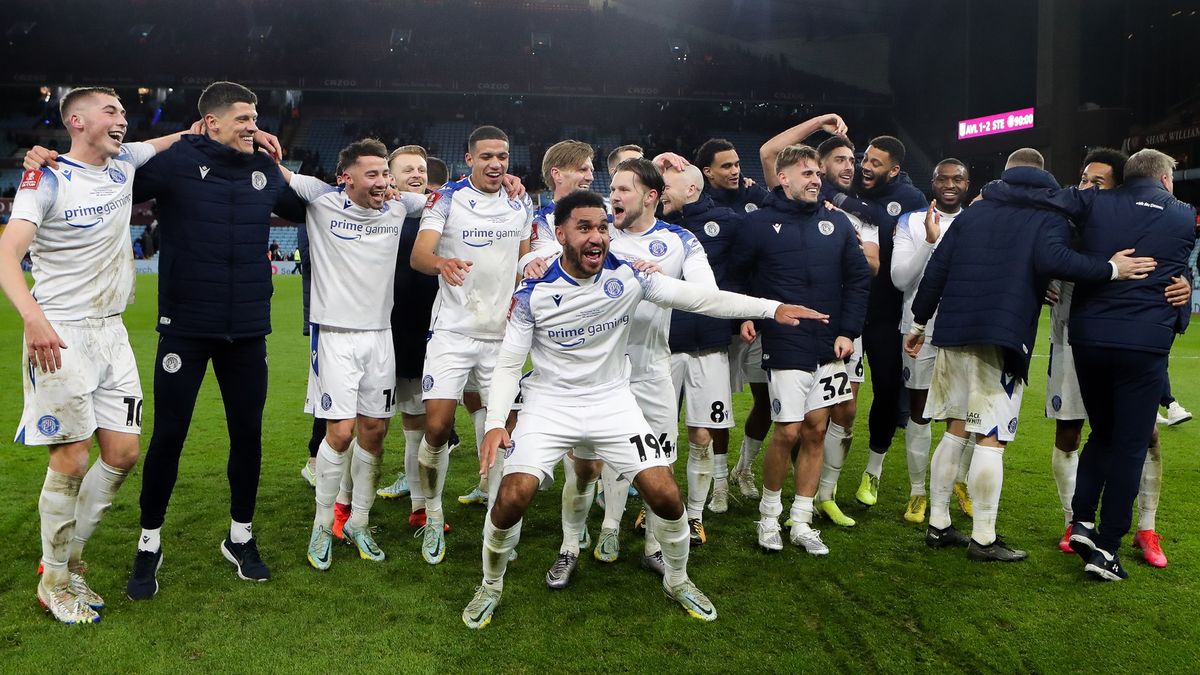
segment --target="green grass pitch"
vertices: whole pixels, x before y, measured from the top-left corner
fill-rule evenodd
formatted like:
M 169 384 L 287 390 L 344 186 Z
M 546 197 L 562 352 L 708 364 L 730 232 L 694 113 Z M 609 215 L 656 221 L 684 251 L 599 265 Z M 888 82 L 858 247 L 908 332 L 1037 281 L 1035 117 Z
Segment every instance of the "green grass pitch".
M 123 597 L 138 527 L 139 469 L 132 475 L 84 555 L 92 567 L 90 582 L 110 603 L 99 626 L 58 626 L 40 610 L 33 595 L 40 551 L 36 505 L 47 461 L 43 450 L 7 444 L 0 464 L 0 672 L 324 672 L 793 671 L 1194 671 L 1200 635 L 1200 529 L 1193 517 L 1200 507 L 1199 421 L 1163 430 L 1164 490 L 1157 523 L 1171 566 L 1152 570 L 1127 546 L 1122 552 L 1132 576 L 1126 583 L 1102 585 L 1085 579 L 1078 559 L 1056 550 L 1062 518 L 1049 465 L 1054 425 L 1043 418 L 1046 325 L 1042 328 L 1018 438 L 1009 448 L 998 529 L 1011 543 L 1031 551 L 1029 562 L 1011 565 L 971 563 L 960 551 L 929 551 L 922 543 L 923 528 L 903 522 L 906 475 L 902 432 L 897 435 L 883 475 L 879 505 L 867 511 L 852 498 L 865 462 L 865 413 L 856 425 L 856 440 L 841 481 L 841 504 L 860 525 L 847 531 L 820 524 L 833 554 L 817 560 L 790 546 L 770 557 L 754 549 L 756 503 L 732 503 L 729 513 L 706 517 L 710 543 L 691 554 L 690 574 L 715 602 L 721 616 L 713 625 L 695 621 L 662 595 L 657 578 L 638 568 L 641 540 L 627 530 L 639 502 L 632 499 L 622 535 L 622 558 L 609 567 L 586 555 L 570 589 L 551 593 L 542 581 L 560 540 L 558 492 L 542 493 L 525 521 L 519 559 L 509 567 L 504 601 L 490 627 L 477 633 L 463 627 L 459 614 L 479 582 L 481 510 L 453 499 L 474 485 L 477 466 L 468 416 L 458 416 L 465 448 L 454 453 L 447 482 L 448 554 L 441 566 L 424 565 L 406 519 L 408 503 L 377 501 L 373 516 L 387 561 L 370 564 L 338 545 L 331 572 L 315 572 L 304 557 L 313 511 L 312 491 L 298 476 L 311 423 L 302 412 L 308 345 L 300 333 L 299 277 L 277 277 L 261 485 L 255 523 L 261 550 L 275 577 L 263 585 L 238 580 L 217 549 L 228 523 L 224 416 L 213 377 L 205 380 L 163 534 L 162 590 L 153 601 L 134 603 Z M 20 320 L 5 302 L 0 319 L 0 431 L 14 433 L 21 408 Z M 125 315 L 149 400 L 155 342 L 155 277 L 138 278 L 137 301 Z M 1178 340 L 1171 365 L 1175 394 L 1184 405 L 1200 412 L 1200 340 L 1194 333 Z M 385 481 L 401 466 L 401 434 L 393 434 L 385 462 Z M 1093 669 L 1075 658 L 1093 649 L 1100 660 Z M 143 452 L 155 421 L 147 402 Z M 735 397 L 740 424 L 749 396 Z M 598 507 L 589 520 L 594 535 L 601 519 Z M 859 409 L 869 406 L 869 388 L 864 388 Z M 732 438 L 735 460 L 741 429 Z

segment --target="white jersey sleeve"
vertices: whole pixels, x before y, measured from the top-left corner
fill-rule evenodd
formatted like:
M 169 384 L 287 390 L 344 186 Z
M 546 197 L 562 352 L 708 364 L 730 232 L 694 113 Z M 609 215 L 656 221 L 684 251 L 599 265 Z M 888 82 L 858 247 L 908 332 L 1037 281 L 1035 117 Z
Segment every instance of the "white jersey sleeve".
M 421 217 L 419 231 L 429 230 L 442 233 L 449 215 L 453 199 L 453 192 L 446 187 L 430 194 L 427 198 Z
M 485 430 L 505 427 L 511 406 L 519 391 L 519 384 L 525 362 L 533 342 L 534 321 L 530 304 L 530 294 L 525 284 L 514 294 L 510 307 L 509 317 L 504 337 L 493 372 L 485 425 Z M 501 405 L 501 401 L 507 401 L 510 405 Z
M 115 159 L 127 162 L 138 168 L 142 166 L 158 153 L 151 144 L 143 142 L 135 142 L 121 145 L 121 149 Z
M 865 222 L 855 215 L 848 212 L 841 211 L 849 220 L 864 244 L 871 243 L 877 246 L 879 245 L 879 229 L 877 225 Z
M 56 174 L 47 169 L 25 171 L 12 204 L 11 219 L 22 219 L 30 222 L 39 227 L 50 215 L 58 195 L 58 182 Z
M 306 202 L 311 202 L 326 194 L 336 191 L 336 188 L 314 177 L 297 173 L 293 173 L 289 185 L 292 189 L 300 198 Z
M 911 212 L 900 219 L 897 223 L 894 235 L 894 242 L 890 273 L 893 283 L 898 290 L 905 291 L 916 288 L 921 278 L 927 262 L 934 249 L 934 245 L 927 242 L 923 212 Z
M 684 245 L 685 256 L 683 262 L 682 277 L 689 282 L 710 288 L 717 288 L 715 277 L 702 244 L 698 239 L 689 232 L 681 231 L 680 237 Z
M 644 299 L 662 307 L 682 310 L 725 319 L 771 319 L 782 302 L 718 290 L 715 285 L 709 287 L 672 278 L 659 273 L 647 274 L 636 272 L 635 277 L 644 289 Z

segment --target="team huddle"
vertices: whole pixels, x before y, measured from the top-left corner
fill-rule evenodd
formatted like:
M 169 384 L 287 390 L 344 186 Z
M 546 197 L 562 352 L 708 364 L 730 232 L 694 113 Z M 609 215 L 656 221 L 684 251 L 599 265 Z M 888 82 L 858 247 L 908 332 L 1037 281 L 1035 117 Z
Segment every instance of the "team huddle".
M 544 579 L 551 589 L 568 587 L 584 550 L 604 564 L 618 560 L 620 525 L 631 493 L 645 504 L 633 523 L 645 536 L 640 565 L 661 577 L 663 593 L 699 620 L 714 621 L 718 610 L 688 575 L 689 549 L 709 541 L 703 514 L 727 512 L 731 488 L 759 503 L 756 542 L 766 552 L 781 551 L 784 537 L 809 555 L 830 555 L 815 519 L 854 527 L 835 499 L 841 470 L 852 445 L 859 390 L 871 372 L 870 453 L 853 498 L 873 507 L 901 408 L 910 491 L 903 518 L 925 526 L 927 547 L 964 549 L 971 560 L 1013 562 L 1027 556 L 996 535 L 1005 446 L 1015 438 L 1042 303 L 1053 302 L 1048 416 L 1057 420 L 1053 467 L 1067 526 L 1058 547 L 1081 555 L 1086 573 L 1110 581 L 1127 577 L 1117 552 L 1138 500 L 1137 546 L 1151 565 L 1167 565 L 1153 525 L 1162 473 L 1154 415 L 1161 400 L 1175 421 L 1186 414 L 1171 398 L 1165 367 L 1173 337 L 1187 326 L 1191 286 L 1184 277 L 1195 240 L 1195 210 L 1171 197 L 1173 161 L 1158 151 L 1089 154 L 1079 188 L 1060 189 L 1032 148 L 1013 152 L 1002 176 L 968 206 L 969 168 L 954 158 L 935 165 L 928 201 L 901 169 L 906 148 L 891 135 L 872 138 L 859 164 L 842 118 L 823 114 L 777 134 L 758 150 L 766 185 L 743 178 L 737 148 L 720 138 L 705 142 L 691 162 L 671 152 L 646 159 L 640 146 L 622 146 L 609 153 L 610 194 L 593 192 L 595 148 L 569 139 L 547 148 L 541 175 L 553 198 L 536 206 L 509 170 L 509 137 L 497 127 L 480 126 L 466 143 L 467 176 L 448 183 L 419 145 L 388 149 L 374 138 L 352 142 L 339 154 L 336 187 L 283 167 L 277 139 L 256 129 L 256 96 L 236 83 L 216 82 L 199 97 L 200 120 L 188 132 L 127 144 L 124 109 L 110 88 L 75 88 L 59 106 L 72 143 L 66 154 L 32 150 L 0 246 L 0 285 L 25 322 L 24 408 L 17 441 L 50 448 L 41 496 L 42 570 L 36 597 L 56 620 L 94 624 L 106 602 L 87 583 L 82 551 L 139 455 L 143 393 L 122 315 L 134 286 L 129 223 L 133 202 L 157 199 L 162 237 L 153 432 L 143 466 L 140 533 L 126 592 L 135 601 L 154 597 L 164 556 L 161 532 L 199 388 L 211 360 L 230 426 L 230 528 L 219 549 L 243 580 L 270 579 L 252 531 L 262 452 L 271 287 L 266 251 L 272 212 L 300 223 L 306 255 L 306 320 L 311 343 L 305 411 L 314 417 L 311 457 L 302 472 L 316 493 L 307 560 L 317 571 L 331 568 L 336 539 L 348 541 L 365 561 L 385 560 L 369 521 L 375 498 L 409 497 L 423 562 L 436 566 L 448 553 L 444 493 L 458 404 L 468 407 L 475 429 L 481 483 L 459 501 L 485 504 L 481 582 L 461 614 L 470 629 L 491 623 L 530 503 L 562 467 L 562 544 Z M 385 438 L 398 411 L 404 432 L 404 470 L 392 485 L 381 485 Z M 728 465 L 733 393 L 748 384 L 753 399 L 737 463 Z M 686 494 L 675 477 L 681 409 L 687 433 Z M 597 499 L 605 511 L 594 545 L 586 517 Z M 967 535 L 951 524 L 951 497 L 973 524 Z M 783 485 L 791 471 L 795 497 L 783 524 Z M 26 249 L 34 262 L 32 292 L 19 268 Z M 761 485 L 751 469 L 765 442 Z M 947 423 L 933 453 L 932 420 Z M 1079 452 L 1084 418 L 1092 430 Z M 93 436 L 101 454 L 89 467 Z

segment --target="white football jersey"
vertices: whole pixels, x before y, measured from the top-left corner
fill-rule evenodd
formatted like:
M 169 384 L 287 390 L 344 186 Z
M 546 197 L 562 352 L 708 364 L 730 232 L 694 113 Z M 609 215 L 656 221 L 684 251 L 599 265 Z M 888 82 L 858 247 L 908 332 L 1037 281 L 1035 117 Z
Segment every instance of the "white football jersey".
M 462 286 L 451 286 L 439 277 L 439 290 L 432 311 L 431 330 L 447 330 L 483 340 L 500 340 L 505 330 L 505 311 L 516 283 L 520 244 L 530 236 L 534 207 L 527 195 L 519 199 L 509 198 L 503 189 L 495 193 L 482 192 L 472 185 L 469 178 L 448 184 L 428 197 L 419 231 L 433 230 L 441 235 L 436 250 L 437 255 L 448 258 L 457 258 L 473 262 Z
M 130 229 L 133 178 L 136 170 L 154 156 L 155 149 L 147 143 L 123 144 L 118 154 L 103 166 L 86 165 L 75 160 L 68 154 L 58 157 L 59 168 L 25 172 L 12 205 L 11 219 L 25 219 L 38 227 L 30 249 L 34 282 L 31 292 L 49 320 L 60 321 L 107 317 L 125 311 L 134 286 L 134 267 Z
M 682 279 L 716 289 L 715 279 L 702 244 L 686 229 L 657 220 L 646 232 L 635 233 L 609 226 L 611 239 L 610 250 L 616 257 L 627 261 L 644 260 L 658 264 L 661 274 L 676 279 Z M 631 381 L 639 381 L 670 376 L 669 334 L 671 310 L 649 302 L 643 302 L 634 312 L 629 340 L 629 355 L 632 366 Z
M 538 252 L 542 257 L 548 258 L 561 253 L 561 246 L 558 242 L 555 231 L 555 218 L 554 214 L 555 202 L 550 201 L 543 205 L 535 212 L 531 227 L 530 245 L 532 251 Z
M 501 350 L 523 363 L 526 354 L 532 353 L 533 373 L 522 380 L 521 391 L 526 406 L 537 406 L 540 402 L 585 407 L 603 399 L 607 393 L 629 385 L 629 366 L 626 356 L 635 310 L 646 301 L 693 311 L 721 314 L 724 318 L 772 318 L 780 302 L 733 294 L 655 274 L 645 275 L 610 254 L 599 274 L 587 279 L 575 279 L 566 273 L 557 259 L 542 278 L 524 281 L 512 297 L 507 328 Z M 502 425 L 509 411 L 489 407 L 488 428 Z M 515 397 L 519 369 L 514 369 L 512 382 L 493 383 L 493 396 L 501 392 L 496 388 L 511 387 Z
M 316 324 L 352 330 L 379 330 L 391 327 L 390 316 L 394 300 L 394 281 L 401 230 L 406 217 L 420 212 L 425 202 L 424 196 L 411 193 L 400 193 L 400 201 L 385 202 L 381 209 L 364 208 L 353 203 L 342 190 L 309 176 L 293 174 L 289 187 L 307 203 L 306 226 L 309 239 L 312 274 L 310 321 Z
M 900 217 L 896 224 L 890 274 L 893 282 L 897 289 L 903 292 L 903 312 L 899 329 L 901 333 L 908 333 L 913 321 L 912 304 L 929 259 L 938 245 L 943 239 L 959 213 L 950 214 L 939 211 L 940 217 L 940 233 L 936 243 L 930 245 L 926 240 L 925 220 L 926 211 L 922 210 L 908 213 Z M 936 315 L 936 311 L 926 324 L 927 340 L 932 339 Z
M 842 211 L 847 217 L 857 233 L 860 237 L 863 243 L 872 243 L 879 246 L 879 230 L 878 226 L 874 224 L 866 223 L 858 217 L 853 214 Z

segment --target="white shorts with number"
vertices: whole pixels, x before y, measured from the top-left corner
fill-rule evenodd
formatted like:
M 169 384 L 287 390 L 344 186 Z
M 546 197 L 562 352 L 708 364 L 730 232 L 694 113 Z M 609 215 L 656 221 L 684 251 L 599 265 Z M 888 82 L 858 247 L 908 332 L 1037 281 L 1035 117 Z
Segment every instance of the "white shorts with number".
M 1024 385 L 1014 375 L 1004 372 L 1002 349 L 989 345 L 973 345 L 958 347 L 942 347 L 938 349 L 934 367 L 933 379 L 923 416 L 938 421 L 953 419 L 965 420 L 966 431 L 983 437 L 995 435 L 1000 442 L 1010 442 L 1015 437 Z
M 730 367 L 730 374 L 731 390 L 740 392 L 745 384 L 767 383 L 767 373 L 762 367 L 762 350 L 761 335 L 757 335 L 751 343 L 745 343 L 739 335 L 733 335 L 728 355 Z
M 1067 421 L 1086 420 L 1087 416 L 1080 391 L 1073 355 L 1073 351 L 1069 345 L 1058 345 L 1051 342 L 1045 413 L 1048 418 Z
M 481 340 L 449 331 L 434 331 L 427 344 L 422 383 L 423 399 L 460 400 L 464 391 L 478 391 L 485 406 L 493 372 L 501 344 L 501 340 Z
M 560 405 L 557 400 L 542 399 L 522 411 L 512 436 L 512 447 L 505 449 L 503 474 L 524 473 L 538 477 L 544 486 L 552 482 L 555 467 L 570 449 L 576 458 L 601 460 L 617 471 L 619 476 L 631 481 L 641 470 L 651 467 L 668 465 L 675 459 L 668 455 L 643 415 L 631 390 L 623 388 L 606 394 L 601 402 L 584 406 Z
M 781 370 L 773 369 L 768 371 L 768 389 L 770 394 L 772 421 L 776 423 L 801 422 L 808 412 L 840 403 L 852 399 L 852 391 L 844 362 L 835 360 L 821 365 L 813 372 L 798 370 Z
M 310 331 L 311 350 L 308 389 L 305 412 L 322 419 L 342 420 L 355 418 L 359 415 L 376 418 L 389 418 L 395 415 L 399 398 L 395 376 L 394 347 L 390 328 L 375 330 L 346 330 L 313 324 Z
M 902 364 L 902 382 L 907 389 L 918 390 L 929 390 L 932 381 L 934 364 L 938 348 L 932 344 L 930 340 L 926 338 L 916 358 L 912 357 L 901 348 Z
M 849 377 L 849 382 L 862 384 L 865 380 L 864 351 L 862 337 L 853 339 L 853 352 L 846 364 L 846 371 Z
M 105 318 L 50 323 L 68 349 L 60 350 L 62 366 L 53 373 L 43 372 L 28 361 L 28 350 L 24 347 L 25 363 L 23 378 L 24 402 L 22 415 L 15 441 L 34 446 L 68 443 L 89 439 L 98 428 L 125 433 L 140 434 L 143 400 L 138 371 L 126 329 L 119 316 Z
M 654 433 L 669 463 L 674 463 L 677 456 L 678 432 L 678 407 L 670 376 L 655 379 L 630 382 L 630 389 L 639 408 L 650 428 Z
M 729 377 L 730 371 L 729 357 L 726 349 L 714 349 L 700 352 L 677 353 L 671 355 L 671 377 L 673 390 L 678 396 L 681 392 L 685 403 L 685 419 L 687 427 L 713 429 L 727 429 L 735 426 L 732 407 L 732 397 Z
M 397 378 L 396 385 L 397 397 L 396 408 L 401 414 L 412 416 L 425 415 L 425 410 L 422 395 L 421 378 Z

